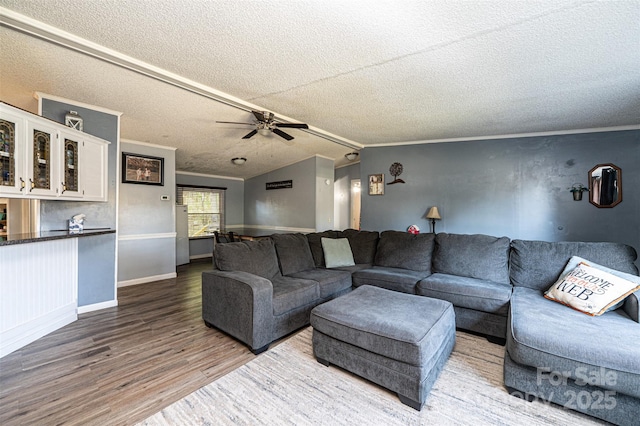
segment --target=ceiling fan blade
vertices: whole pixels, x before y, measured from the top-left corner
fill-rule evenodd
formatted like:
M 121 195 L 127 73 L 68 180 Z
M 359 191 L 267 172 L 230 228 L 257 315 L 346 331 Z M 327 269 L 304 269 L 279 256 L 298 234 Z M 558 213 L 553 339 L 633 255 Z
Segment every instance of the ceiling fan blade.
M 257 135 L 257 130 L 253 130 L 250 132 L 241 139 L 248 139 L 255 135 L 256 133 Z
M 259 122 L 263 122 L 267 120 L 266 119 L 263 113 L 259 111 L 252 111 L 253 114 Z
M 276 128 L 272 130 L 272 132 L 281 137 L 289 141 L 294 139 L 294 137 Z
M 286 128 L 294 128 L 307 129 L 309 128 L 307 124 L 301 123 L 275 123 L 276 128 L 277 127 Z
M 216 121 L 216 123 L 233 124 L 251 125 L 253 126 L 256 124 L 254 123 L 247 123 L 239 122 L 221 121 Z

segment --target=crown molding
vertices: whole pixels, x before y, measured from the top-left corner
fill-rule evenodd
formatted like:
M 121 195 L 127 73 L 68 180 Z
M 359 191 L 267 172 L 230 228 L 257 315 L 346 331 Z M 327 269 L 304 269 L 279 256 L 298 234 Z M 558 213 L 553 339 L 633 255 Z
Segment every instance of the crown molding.
M 476 141 L 500 139 L 507 139 L 529 137 L 534 137 L 553 136 L 579 134 L 595 133 L 621 131 L 640 130 L 640 125 L 628 125 L 622 126 L 569 130 L 538 132 L 501 135 L 470 137 L 439 139 L 416 141 L 397 142 L 374 144 L 366 144 L 365 147 L 368 148 L 387 147 L 436 143 L 460 142 L 469 141 Z
M 81 102 L 61 97 L 54 95 L 47 94 L 39 91 L 35 91 L 33 95 L 35 99 L 39 100 L 39 109 L 41 109 L 42 102 L 41 101 L 45 99 L 80 107 L 107 114 L 116 116 L 121 117 L 123 113 L 105 108 Z M 43 111 L 39 111 L 40 116 Z
M 200 177 L 213 178 L 229 180 L 242 181 L 244 182 L 245 178 L 231 177 L 227 176 L 215 175 L 199 173 L 183 171 L 176 171 L 176 174 L 180 174 L 183 175 Z
M 126 143 L 150 147 L 175 151 L 178 149 L 175 147 L 166 146 L 152 143 L 133 140 L 121 138 L 120 141 L 122 143 Z

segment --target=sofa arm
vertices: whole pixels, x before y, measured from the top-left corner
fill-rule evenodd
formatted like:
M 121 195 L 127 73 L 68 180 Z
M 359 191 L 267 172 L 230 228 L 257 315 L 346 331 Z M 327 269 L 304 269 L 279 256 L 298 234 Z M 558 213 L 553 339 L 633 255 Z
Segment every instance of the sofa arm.
M 273 290 L 272 283 L 267 279 L 246 272 L 213 270 L 202 273 L 202 315 L 205 322 L 235 337 L 250 346 L 253 351 L 260 349 L 272 342 L 274 324 L 273 311 Z
M 624 311 L 635 321 L 640 323 L 640 291 L 636 291 L 636 292 L 629 295 L 625 300 L 623 307 Z

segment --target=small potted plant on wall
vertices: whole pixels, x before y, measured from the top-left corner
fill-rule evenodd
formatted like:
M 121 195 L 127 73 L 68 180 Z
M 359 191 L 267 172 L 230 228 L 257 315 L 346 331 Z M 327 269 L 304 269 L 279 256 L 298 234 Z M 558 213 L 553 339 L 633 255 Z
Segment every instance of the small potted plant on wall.
M 571 188 L 568 188 L 569 190 L 573 195 L 573 197 L 574 201 L 578 201 L 582 200 L 582 193 L 586 191 L 589 192 L 588 188 L 579 183 L 575 184 L 573 184 Z

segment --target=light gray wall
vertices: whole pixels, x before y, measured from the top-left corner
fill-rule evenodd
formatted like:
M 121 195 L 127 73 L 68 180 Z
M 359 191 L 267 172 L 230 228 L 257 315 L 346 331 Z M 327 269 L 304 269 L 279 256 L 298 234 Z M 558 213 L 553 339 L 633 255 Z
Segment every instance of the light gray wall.
M 282 227 L 316 229 L 316 156 L 280 169 L 249 179 L 245 181 L 245 226 Z M 288 189 L 265 190 L 266 182 L 285 181 L 283 180 L 293 180 L 293 187 Z
M 316 184 L 315 217 L 316 221 L 315 226 L 315 230 L 325 230 L 334 228 L 334 160 L 316 156 Z
M 361 153 L 361 179 L 365 184 L 370 173 L 385 173 L 385 181 L 390 182 L 389 167 L 395 161 L 404 165 L 402 177 L 406 184 L 386 185 L 383 196 L 369 196 L 364 185 L 362 197 L 362 228 L 370 230 L 404 229 L 415 223 L 426 233 L 430 229 L 424 216 L 431 206 L 438 206 L 442 219 L 436 223 L 436 232 L 465 233 L 478 233 L 515 238 L 555 241 L 611 241 L 629 244 L 640 250 L 640 130 L 553 136 L 429 144 L 364 149 Z M 568 189 L 573 183 L 587 184 L 587 172 L 598 163 L 612 163 L 622 168 L 623 202 L 613 208 L 599 209 L 589 203 L 586 196 L 579 202 L 574 201 Z
M 206 186 L 227 188 L 225 195 L 225 223 L 227 228 L 240 227 L 244 225 L 244 181 L 242 180 L 212 176 L 189 174 L 177 172 L 176 177 L 176 184 Z M 213 244 L 211 238 L 201 238 L 197 239 L 191 239 L 189 243 L 190 257 L 196 258 L 212 254 Z
M 66 229 L 68 225 L 67 220 L 78 213 L 86 213 L 85 228 L 116 228 L 116 192 L 118 141 L 118 116 L 47 99 L 42 99 L 42 116 L 64 124 L 64 116 L 71 110 L 77 111 L 84 121 L 84 132 L 101 138 L 110 142 L 108 149 L 108 202 L 42 201 L 40 209 L 40 226 L 42 230 Z M 115 264 L 116 260 L 115 237 L 102 235 L 80 238 L 79 246 L 78 305 L 85 306 L 115 300 Z M 100 270 L 99 274 L 94 273 L 93 269 Z M 92 264 L 92 268 L 85 267 Z
M 145 156 L 145 155 L 164 158 L 164 186 L 127 183 L 120 183 L 119 200 L 118 282 L 143 279 L 175 273 L 175 236 L 171 236 L 175 231 L 175 150 L 126 141 L 121 141 L 121 151 Z M 169 196 L 169 200 L 161 200 L 164 195 Z
M 360 179 L 360 163 L 358 163 L 335 169 L 334 184 L 334 217 L 335 219 L 334 228 L 338 230 L 342 230 L 350 228 L 351 192 L 351 180 L 356 179 Z

